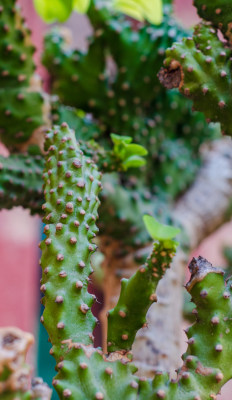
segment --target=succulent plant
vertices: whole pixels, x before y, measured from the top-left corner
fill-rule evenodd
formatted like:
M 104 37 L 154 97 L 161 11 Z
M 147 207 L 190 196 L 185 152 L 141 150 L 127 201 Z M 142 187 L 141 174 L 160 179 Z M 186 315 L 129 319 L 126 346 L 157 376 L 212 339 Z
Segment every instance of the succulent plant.
M 54 129 L 47 134 L 45 147 L 47 151 L 45 172 L 44 173 L 45 191 L 44 218 L 46 239 L 41 243 L 42 255 L 41 262 L 43 273 L 41 290 L 44 294 L 43 301 L 45 308 L 42 321 L 48 332 L 52 345 L 51 353 L 56 359 L 58 373 L 52 382 L 61 399 L 116 399 L 122 397 L 126 399 L 167 399 L 200 400 L 214 399 L 222 386 L 231 378 L 230 348 L 231 334 L 231 281 L 225 282 L 222 271 L 215 268 L 203 258 L 193 259 L 190 265 L 191 278 L 186 287 L 197 307 L 197 322 L 187 331 L 188 341 L 188 348 L 183 357 L 183 365 L 178 372 L 176 381 L 170 381 L 168 374 L 158 373 L 153 380 L 145 380 L 134 375 L 135 369 L 131 363 L 131 341 L 124 345 L 129 339 L 129 331 L 133 338 L 134 334 L 144 322 L 145 310 L 150 303 L 155 300 L 154 291 L 157 283 L 170 264 L 176 244 L 172 239 L 178 232 L 173 228 L 164 227 L 148 217 L 147 224 L 149 230 L 159 238 L 147 263 L 128 281 L 122 282 L 122 292 L 117 306 L 109 315 L 109 338 L 114 340 L 109 345 L 113 349 L 105 355 L 100 348 L 94 350 L 92 333 L 96 322 L 91 310 L 94 299 L 88 292 L 89 277 L 93 271 L 90 262 L 90 257 L 96 248 L 93 240 L 97 231 L 96 222 L 99 203 L 98 194 L 101 188 L 101 177 L 95 164 L 83 155 L 73 133 L 66 125 Z M 150 283 L 144 290 L 138 286 L 143 285 L 140 274 L 145 274 Z M 85 183 L 79 187 L 79 182 Z
M 35 75 L 35 65 L 33 61 L 33 56 L 35 49 L 31 42 L 30 31 L 26 25 L 15 0 L 10 0 L 7 2 L 0 0 L 0 30 L 1 34 L 0 49 L 0 120 L 0 137 L 2 142 L 11 149 L 17 149 L 21 144 L 26 142 L 39 131 L 48 123 L 48 106 L 47 101 L 39 85 L 38 79 Z
M 199 15 L 204 19 L 200 24 L 196 26 L 192 37 L 184 38 L 182 42 L 174 44 L 171 48 L 166 51 L 165 67 L 159 74 L 161 82 L 168 88 L 178 88 L 185 96 L 193 100 L 195 110 L 202 111 L 209 122 L 219 122 L 223 133 L 230 136 L 232 135 L 231 126 L 231 83 L 230 79 L 231 71 L 231 51 L 230 47 L 231 39 L 231 25 L 232 19 L 231 6 L 227 0 L 221 1 L 195 0 L 194 4 L 196 5 Z M 221 36 L 217 33 L 220 32 Z

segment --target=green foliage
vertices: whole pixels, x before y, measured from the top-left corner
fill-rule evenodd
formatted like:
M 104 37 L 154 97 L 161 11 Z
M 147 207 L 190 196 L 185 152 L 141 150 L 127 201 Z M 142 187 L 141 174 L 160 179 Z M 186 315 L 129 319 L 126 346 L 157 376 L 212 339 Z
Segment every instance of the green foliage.
M 34 0 L 35 7 L 40 16 L 47 22 L 51 23 L 56 21 L 63 22 L 68 19 L 73 10 L 74 10 L 80 13 L 86 13 L 91 3 L 91 0 L 50 0 L 49 2 L 45 0 Z M 122 12 L 142 22 L 145 19 L 155 24 L 159 24 L 162 20 L 162 0 L 112 0 L 108 7 L 109 7 Z
M 104 233 L 131 243 L 137 246 L 146 242 L 149 238 L 142 221 L 144 213 L 160 216 L 160 209 L 166 208 L 165 213 L 170 215 L 170 204 L 187 189 L 194 179 L 201 164 L 200 146 L 205 142 L 220 137 L 219 126 L 208 126 L 201 113 L 192 113 L 192 102 L 184 99 L 178 91 L 170 92 L 163 89 L 158 80 L 157 74 L 163 62 L 165 48 L 172 45 L 173 41 L 188 35 L 175 21 L 171 16 L 170 6 L 165 7 L 163 22 L 157 26 L 150 24 L 141 24 L 135 32 L 133 23 L 120 14 L 113 13 L 95 0 L 89 9 L 88 16 L 94 30 L 87 52 L 82 52 L 72 49 L 68 46 L 64 35 L 56 29 L 47 34 L 45 41 L 45 49 L 43 60 L 51 75 L 53 83 L 53 91 L 58 94 L 65 104 L 83 110 L 88 116 L 88 122 L 76 132 L 86 131 L 86 138 L 95 137 L 104 149 L 110 149 L 110 132 L 123 136 L 130 136 L 134 143 L 144 147 L 148 152 L 145 165 L 135 171 L 132 167 L 126 174 L 122 174 L 104 189 L 101 211 L 101 224 Z M 65 107 L 62 107 L 63 119 L 74 127 L 74 115 L 80 112 L 73 109 L 64 117 Z M 108 58 L 113 58 L 113 72 L 108 67 Z M 99 127 L 98 132 L 94 127 L 96 123 Z M 86 116 L 81 118 L 83 123 Z M 108 190 L 109 185 L 113 191 Z M 138 160 L 136 155 L 136 166 Z M 127 234 L 129 229 L 131 234 Z
M 162 0 L 113 0 L 113 5 L 115 9 L 124 13 L 138 20 L 142 21 L 145 19 L 154 24 L 160 24 L 162 21 Z
M 165 242 L 170 240 L 180 233 L 180 229 L 170 226 L 164 225 L 160 223 L 153 217 L 149 215 L 145 215 L 143 218 L 146 228 L 148 231 L 150 235 L 154 240 L 163 241 Z
M 60 22 L 63 22 L 68 19 L 73 9 L 74 5 L 74 4 L 73 0 L 54 0 L 50 1 L 44 0 L 34 0 L 34 3 L 36 10 L 39 14 L 46 22 L 51 23 L 57 20 Z
M 142 146 L 137 144 L 131 143 L 133 138 L 125 136 L 120 136 L 115 134 L 111 134 L 111 138 L 114 144 L 113 152 L 117 158 L 121 159 L 123 169 L 126 171 L 129 168 L 135 168 L 143 166 L 146 162 L 143 156 L 146 156 L 148 153 L 146 149 Z

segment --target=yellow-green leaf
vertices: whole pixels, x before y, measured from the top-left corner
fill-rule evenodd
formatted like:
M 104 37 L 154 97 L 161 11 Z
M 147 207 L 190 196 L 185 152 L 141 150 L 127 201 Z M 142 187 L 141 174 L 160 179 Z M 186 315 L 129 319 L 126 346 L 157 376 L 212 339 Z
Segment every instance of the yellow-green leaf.
M 172 239 L 177 235 L 180 233 L 180 229 L 172 226 L 165 225 L 160 223 L 153 217 L 149 215 L 144 215 L 143 220 L 145 224 L 146 228 L 150 235 L 154 240 L 165 241 Z
M 162 0 L 113 0 L 113 5 L 115 9 L 124 13 L 138 20 L 142 21 L 145 19 L 154 24 L 160 24 L 162 21 Z
M 83 14 L 87 12 L 90 4 L 90 0 L 73 0 L 73 9 L 79 13 L 82 13 Z
M 34 0 L 34 4 L 37 12 L 46 22 L 51 23 L 56 21 L 63 22 L 68 19 L 72 11 L 73 6 L 72 2 L 74 1 L 72 0 Z

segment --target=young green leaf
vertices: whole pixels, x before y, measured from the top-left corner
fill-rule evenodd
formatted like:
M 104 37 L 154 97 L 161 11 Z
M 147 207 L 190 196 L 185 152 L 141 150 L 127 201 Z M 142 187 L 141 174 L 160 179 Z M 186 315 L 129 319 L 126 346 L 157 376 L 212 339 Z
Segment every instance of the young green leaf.
M 138 168 L 146 164 L 146 160 L 141 157 L 137 156 L 131 156 L 123 162 L 122 163 L 123 168 L 126 170 L 129 168 Z
M 37 12 L 47 23 L 51 23 L 56 21 L 63 22 L 68 19 L 72 11 L 73 7 L 73 0 L 48 0 L 50 1 L 44 0 L 34 0 L 34 4 Z
M 119 144 L 124 143 L 128 144 L 132 142 L 132 138 L 128 136 L 121 136 L 113 133 L 112 132 L 110 136 L 112 141 L 115 145 L 121 145 Z
M 143 218 L 146 228 L 150 235 L 154 240 L 165 241 L 167 241 L 172 239 L 177 236 L 176 235 L 180 233 L 180 229 L 172 226 L 165 225 L 160 223 L 153 217 L 149 215 L 145 215 Z
M 72 11 L 76 11 L 80 13 L 85 13 L 89 10 L 90 0 L 34 0 L 35 7 L 38 13 L 47 23 L 51 23 L 56 21 L 63 22 L 67 20 L 72 12 Z M 111 0 L 111 4 L 116 10 L 126 14 L 140 21 L 147 20 L 152 23 L 156 24 L 160 24 L 162 21 L 162 0 Z
M 138 20 L 142 21 L 145 19 L 154 24 L 160 24 L 162 21 L 162 0 L 113 0 L 113 5 L 115 9 L 120 11 Z
M 74 10 L 78 12 L 78 13 L 82 13 L 83 14 L 87 12 L 90 4 L 90 0 L 73 0 L 73 6 Z

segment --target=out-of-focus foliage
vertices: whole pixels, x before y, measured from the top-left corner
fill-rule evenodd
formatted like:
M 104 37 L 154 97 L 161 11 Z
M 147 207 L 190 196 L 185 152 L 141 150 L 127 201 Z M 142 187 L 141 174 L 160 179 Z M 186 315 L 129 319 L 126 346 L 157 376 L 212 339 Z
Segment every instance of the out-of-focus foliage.
M 56 21 L 63 22 L 68 19 L 72 12 L 72 11 L 76 11 L 80 13 L 86 13 L 88 9 L 91 2 L 90 0 L 34 0 L 35 7 L 38 13 L 47 23 L 51 23 Z M 115 10 L 120 11 L 140 21 L 144 21 L 145 19 L 152 23 L 156 24 L 160 24 L 162 20 L 162 0 L 112 0 L 109 3 L 109 7 L 113 7 Z

